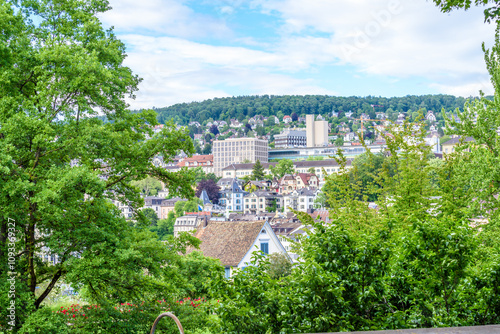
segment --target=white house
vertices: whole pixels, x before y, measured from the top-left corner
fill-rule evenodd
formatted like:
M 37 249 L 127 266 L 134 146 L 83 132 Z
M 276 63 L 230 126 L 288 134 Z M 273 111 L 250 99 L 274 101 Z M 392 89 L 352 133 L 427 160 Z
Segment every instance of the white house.
M 230 187 L 224 190 L 220 191 L 220 195 L 219 202 L 220 205 L 225 207 L 227 213 L 232 212 L 243 212 L 243 197 L 249 193 L 241 189 L 238 179 L 234 178 L 231 182 Z
M 198 228 L 195 237 L 201 240 L 200 250 L 205 256 L 219 259 L 225 268 L 225 274 L 226 278 L 231 277 L 236 269 L 243 269 L 251 264 L 252 253 L 256 251 L 260 251 L 265 254 L 282 253 L 290 259 L 285 249 L 274 232 L 268 221 L 251 221 L 215 222 L 211 221 L 207 226 Z M 189 253 L 196 249 L 189 249 Z

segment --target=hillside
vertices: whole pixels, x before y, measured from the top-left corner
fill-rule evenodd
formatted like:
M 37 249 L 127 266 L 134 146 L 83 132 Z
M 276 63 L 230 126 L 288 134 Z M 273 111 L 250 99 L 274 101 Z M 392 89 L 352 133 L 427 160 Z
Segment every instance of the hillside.
M 158 113 L 158 118 L 161 123 L 173 118 L 177 124 L 186 125 L 193 121 L 203 124 L 209 121 L 237 119 L 241 121 L 256 115 L 268 116 L 275 115 L 281 120 L 283 116 L 290 115 L 294 112 L 300 116 L 307 114 L 319 114 L 326 115 L 332 111 L 344 112 L 353 111 L 357 117 L 362 113 L 373 114 L 377 112 L 386 112 L 389 116 L 393 113 L 411 113 L 421 109 L 433 110 L 438 116 L 443 108 L 448 112 L 458 108 L 462 109 L 466 98 L 447 95 L 431 95 L 396 97 L 389 98 L 372 96 L 362 97 L 343 97 L 319 95 L 307 95 L 303 96 L 291 95 L 279 96 L 264 95 L 260 96 L 245 96 L 209 99 L 204 101 L 178 104 L 168 107 L 155 109 Z

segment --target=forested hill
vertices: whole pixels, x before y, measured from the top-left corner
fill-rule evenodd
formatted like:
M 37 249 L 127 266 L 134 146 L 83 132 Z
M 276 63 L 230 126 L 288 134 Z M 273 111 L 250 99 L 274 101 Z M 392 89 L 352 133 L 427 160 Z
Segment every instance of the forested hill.
M 224 120 L 237 119 L 241 121 L 248 117 L 259 115 L 267 116 L 274 115 L 281 120 L 284 115 L 290 115 L 294 112 L 299 115 L 312 114 L 320 114 L 325 115 L 333 111 L 347 112 L 352 110 L 357 116 L 362 113 L 370 114 L 374 112 L 414 112 L 422 109 L 440 112 L 444 107 L 448 112 L 458 108 L 462 109 L 466 99 L 449 95 L 431 95 L 396 97 L 389 98 L 372 96 L 362 97 L 343 97 L 319 95 L 307 95 L 303 96 L 291 95 L 279 96 L 264 95 L 260 96 L 246 96 L 223 98 L 216 98 L 204 101 L 178 104 L 168 107 L 155 109 L 159 115 L 159 121 L 163 123 L 173 118 L 177 124 L 186 125 L 193 120 L 202 124 L 210 120 Z

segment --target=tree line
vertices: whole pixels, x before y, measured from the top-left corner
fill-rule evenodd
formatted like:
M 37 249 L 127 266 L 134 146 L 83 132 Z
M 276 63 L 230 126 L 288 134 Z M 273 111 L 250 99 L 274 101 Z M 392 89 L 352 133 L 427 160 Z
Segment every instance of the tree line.
M 281 96 L 269 95 L 216 98 L 198 102 L 183 103 L 163 108 L 153 108 L 158 114 L 160 124 L 173 119 L 176 124 L 185 125 L 195 121 L 203 124 L 209 121 L 222 120 L 229 122 L 232 118 L 241 121 L 257 115 L 265 117 L 275 115 L 282 122 L 284 116 L 295 114 L 300 115 L 311 114 L 329 116 L 332 111 L 339 112 L 341 119 L 343 113 L 352 111 L 356 117 L 363 113 L 370 114 L 374 117 L 376 112 L 402 113 L 415 112 L 419 110 L 431 110 L 438 114 L 444 109 L 449 112 L 458 109 L 462 110 L 466 98 L 441 94 L 439 95 L 424 95 L 420 96 L 410 95 L 402 97 L 390 97 L 392 98 L 370 96 L 362 97 L 353 96 L 349 97 L 318 95 L 289 95 Z

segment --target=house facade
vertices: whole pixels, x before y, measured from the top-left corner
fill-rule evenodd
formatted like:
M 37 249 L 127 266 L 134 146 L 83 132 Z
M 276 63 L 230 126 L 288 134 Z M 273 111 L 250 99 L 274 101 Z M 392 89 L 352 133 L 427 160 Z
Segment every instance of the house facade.
M 211 222 L 206 226 L 198 228 L 194 236 L 201 240 L 200 250 L 205 256 L 215 258 L 220 260 L 225 269 L 225 275 L 228 279 L 233 275 L 235 270 L 243 269 L 251 264 L 252 252 L 259 251 L 265 254 L 281 253 L 290 259 L 285 249 L 267 221 L 234 221 L 232 222 Z M 189 253 L 196 249 L 189 249 Z
M 291 212 L 293 210 L 303 212 L 307 212 L 307 210 L 312 210 L 314 207 L 314 202 L 316 198 L 318 191 L 311 190 L 304 188 L 303 189 L 295 190 L 289 194 L 283 195 L 284 201 L 284 213 Z
M 230 188 L 225 189 L 220 192 L 219 205 L 225 207 L 225 212 L 243 212 L 243 197 L 248 193 L 241 188 L 240 184 L 236 178 L 232 180 Z
M 283 196 L 282 196 L 275 192 L 267 191 L 263 190 L 259 190 L 251 193 L 244 197 L 244 208 L 243 212 L 246 214 L 258 214 L 268 212 L 267 208 L 275 206 L 278 211 L 283 207 Z

